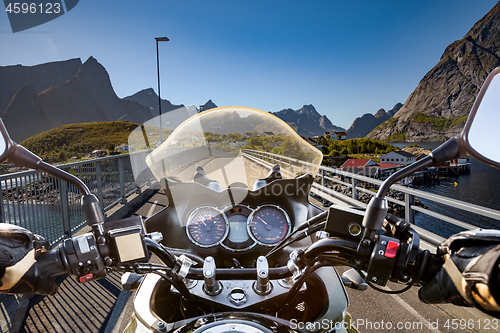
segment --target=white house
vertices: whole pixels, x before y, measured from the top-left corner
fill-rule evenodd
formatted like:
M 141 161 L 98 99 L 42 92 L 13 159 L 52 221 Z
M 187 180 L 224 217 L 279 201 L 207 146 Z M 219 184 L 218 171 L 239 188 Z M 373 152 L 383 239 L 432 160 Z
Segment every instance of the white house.
M 248 145 L 248 141 L 246 140 L 242 140 L 244 141 L 233 141 L 229 143 L 229 146 L 234 147 L 242 147 Z
M 383 163 L 392 163 L 396 164 L 409 165 L 415 162 L 416 160 L 416 156 L 412 154 L 402 150 L 398 151 L 394 151 L 381 156 L 380 158 L 380 162 Z
M 134 151 L 135 149 L 127 144 L 126 143 L 124 144 L 119 145 L 116 149 L 117 151 L 122 152 Z
M 345 131 L 341 132 L 336 132 L 332 131 L 330 134 L 330 139 L 333 140 L 346 140 L 347 138 L 347 133 Z

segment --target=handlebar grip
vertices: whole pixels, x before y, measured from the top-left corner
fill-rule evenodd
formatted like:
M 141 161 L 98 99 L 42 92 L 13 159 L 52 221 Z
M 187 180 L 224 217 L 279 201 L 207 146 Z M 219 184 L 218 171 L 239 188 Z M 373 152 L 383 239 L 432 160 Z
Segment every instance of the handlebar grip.
M 60 252 L 60 247 L 57 247 L 52 250 L 40 253 L 37 258 L 38 263 L 43 270 L 48 276 L 53 277 L 67 273 L 67 271 L 61 259 Z
M 441 269 L 443 264 L 443 260 L 442 258 L 435 255 L 432 255 L 432 256 L 428 265 L 421 279 L 422 284 L 425 284 L 431 281 Z

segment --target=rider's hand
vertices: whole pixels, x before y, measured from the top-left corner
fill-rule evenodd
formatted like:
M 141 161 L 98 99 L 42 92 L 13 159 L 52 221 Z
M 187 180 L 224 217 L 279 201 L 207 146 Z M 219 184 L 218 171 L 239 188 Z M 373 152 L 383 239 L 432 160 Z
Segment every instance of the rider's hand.
M 437 254 L 443 258 L 443 267 L 432 280 L 419 290 L 419 299 L 426 303 L 451 303 L 462 306 L 475 306 L 484 312 L 496 317 L 500 317 L 500 267 L 500 232 L 495 230 L 475 230 L 460 233 L 452 236 L 438 247 Z
M 39 265 L 36 260 L 38 254 L 42 251 L 50 249 L 49 243 L 42 237 L 31 233 L 30 231 L 18 226 L 4 223 L 0 223 L 0 293 L 20 294 L 35 293 L 46 295 L 50 295 L 57 292 L 57 285 L 53 279 L 45 274 Z

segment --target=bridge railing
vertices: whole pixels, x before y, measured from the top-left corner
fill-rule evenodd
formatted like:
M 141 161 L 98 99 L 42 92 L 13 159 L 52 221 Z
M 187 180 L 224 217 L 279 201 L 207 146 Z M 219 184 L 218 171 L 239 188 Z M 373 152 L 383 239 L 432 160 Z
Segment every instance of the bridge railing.
M 45 237 L 52 244 L 70 235 L 86 223 L 80 204 L 81 195 L 76 187 L 42 172 L 31 170 L 12 174 L 0 175 L 0 221 L 22 226 Z M 133 155 L 133 161 L 144 161 L 148 151 L 129 154 L 119 155 L 67 164 L 59 167 L 81 179 L 98 198 L 104 213 L 120 202 L 125 202 L 127 197 L 141 188 L 144 184 L 136 185 L 133 174 L 133 166 L 129 156 Z M 362 207 L 367 205 L 358 200 L 362 192 L 372 196 L 383 181 L 332 168 L 320 166 L 311 194 L 330 202 L 340 201 L 348 205 Z M 403 194 L 404 200 L 388 197 L 387 200 L 405 208 L 405 219 L 411 223 L 415 223 L 415 211 L 465 229 L 477 229 L 476 225 L 448 216 L 437 211 L 423 208 L 415 204 L 416 197 L 500 221 L 500 212 L 492 209 L 400 185 L 393 185 L 391 189 Z M 244 155 L 256 162 L 269 169 L 276 164 L 281 165 L 284 172 L 292 170 L 310 169 L 311 165 L 299 160 L 261 151 L 244 150 Z M 415 225 L 422 238 L 433 244 L 439 244 L 444 238 Z M 351 189 L 351 196 L 346 196 L 333 189 L 334 185 L 342 185 Z M 144 182 L 148 182 L 152 177 L 142 177 Z
M 341 201 L 348 205 L 360 207 L 366 207 L 365 203 L 359 201 L 360 193 L 366 193 L 372 196 L 376 194 L 376 190 L 383 182 L 383 181 L 329 167 L 321 166 L 320 167 L 311 191 L 312 194 L 330 202 Z M 403 194 L 404 200 L 401 200 L 387 196 L 387 200 L 403 207 L 405 212 L 405 220 L 413 224 L 415 223 L 415 211 L 424 214 L 467 230 L 471 230 L 479 228 L 479 226 L 459 220 L 434 210 L 426 209 L 415 204 L 415 198 L 424 199 L 439 204 L 455 208 L 460 210 L 496 220 L 500 220 L 500 211 L 473 204 L 396 184 L 391 187 L 391 191 L 396 191 Z M 276 164 L 284 165 L 288 163 L 304 163 L 298 160 L 262 151 L 248 150 L 243 151 L 256 162 L 269 169 Z M 444 240 L 442 236 L 418 226 L 414 226 L 423 239 L 434 245 L 438 244 Z M 333 189 L 334 185 L 341 185 L 351 190 L 351 195 L 347 196 Z
M 77 188 L 44 172 L 31 170 L 20 172 L 0 175 L 0 216 L 1 222 L 19 225 L 45 237 L 52 244 L 56 243 L 63 238 L 68 237 L 85 224 L 85 218 L 80 204 L 81 194 Z M 98 199 L 105 213 L 119 203 L 125 203 L 128 196 L 135 192 L 139 192 L 143 184 L 137 185 L 134 178 L 130 155 L 137 156 L 136 160 L 144 160 L 148 151 L 129 154 L 124 154 L 72 163 L 58 166 L 60 168 L 80 178 Z M 150 177 L 145 182 L 149 181 Z
M 45 237 L 52 245 L 69 236 L 85 225 L 86 221 L 80 204 L 81 194 L 76 187 L 41 171 L 31 170 L 20 172 L 0 175 L 0 222 L 19 225 Z M 146 157 L 152 150 L 136 152 L 83 161 L 57 166 L 81 179 L 98 199 L 104 212 L 108 211 L 119 203 L 125 203 L 128 197 L 135 192 L 139 192 L 144 185 L 155 179 L 145 161 Z M 206 147 L 176 148 L 169 148 L 168 158 L 162 159 L 160 164 L 154 166 L 171 171 L 192 164 L 201 159 L 210 157 L 210 152 Z M 158 176 L 163 176 L 159 171 Z

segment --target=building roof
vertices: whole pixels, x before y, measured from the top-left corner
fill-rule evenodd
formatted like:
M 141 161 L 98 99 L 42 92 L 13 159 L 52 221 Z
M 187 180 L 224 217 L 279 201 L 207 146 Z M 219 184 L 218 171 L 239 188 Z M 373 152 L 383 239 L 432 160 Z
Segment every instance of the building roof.
M 334 132 L 335 134 L 340 135 L 347 135 L 345 131 L 341 132 Z
M 397 151 L 394 151 L 394 153 L 401 155 L 405 157 L 416 157 L 415 155 L 405 151 L 401 150 Z
M 400 167 L 404 166 L 404 165 L 393 163 L 378 163 L 379 166 L 381 170 L 396 168 L 400 168 Z
M 373 160 L 369 159 L 349 159 L 341 165 L 341 168 L 350 167 L 358 167 L 373 166 L 377 166 L 377 165 Z

